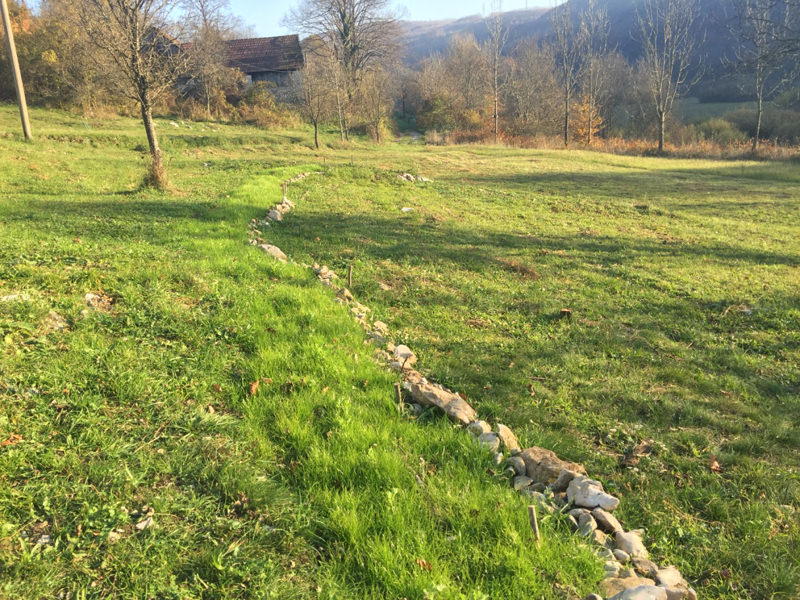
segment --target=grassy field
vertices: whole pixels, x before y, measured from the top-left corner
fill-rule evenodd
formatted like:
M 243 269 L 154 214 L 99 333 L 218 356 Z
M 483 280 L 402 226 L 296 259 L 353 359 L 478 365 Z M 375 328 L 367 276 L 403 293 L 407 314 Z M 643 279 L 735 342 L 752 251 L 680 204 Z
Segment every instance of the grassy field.
M 239 597 L 578 598 L 597 587 L 601 564 L 555 520 L 545 522 L 543 550 L 532 550 L 522 503 L 492 470 L 489 459 L 434 413 L 415 421 L 397 413 L 392 400 L 393 377 L 372 364 L 360 330 L 308 273 L 296 266 L 277 265 L 246 244 L 247 222 L 277 200 L 279 180 L 302 170 L 324 171 L 291 187 L 298 208 L 267 236 L 297 261 L 323 261 L 341 273 L 354 264 L 354 293 L 419 354 L 426 374 L 466 394 L 482 415 L 512 424 L 525 444 L 541 444 L 582 463 L 624 499 L 619 510 L 626 525 L 643 527 L 656 561 L 676 564 L 704 598 L 794 598 L 800 594 L 800 481 L 800 171 L 788 164 L 671 160 L 479 147 L 426 148 L 408 141 L 384 146 L 330 144 L 317 155 L 305 130 L 273 133 L 241 127 L 160 122 L 175 190 L 164 194 L 140 190 L 142 133 L 134 120 L 87 121 L 58 112 L 34 111 L 39 142 L 29 146 L 12 133 L 0 138 L 0 295 L 27 294 L 30 300 L 0 303 L 0 326 L 5 342 L 0 371 L 0 596 L 38 598 L 69 591 L 76 597 L 235 598 Z M 102 290 L 115 302 L 106 310 L 82 315 L 82 296 Z M 53 308 L 69 320 L 70 331 L 45 334 L 42 327 Z M 14 110 L 1 108 L 0 131 L 16 131 Z M 406 171 L 434 180 L 414 185 L 397 179 Z M 136 530 L 153 508 L 153 527 Z M 570 321 L 557 318 L 561 307 L 574 310 Z

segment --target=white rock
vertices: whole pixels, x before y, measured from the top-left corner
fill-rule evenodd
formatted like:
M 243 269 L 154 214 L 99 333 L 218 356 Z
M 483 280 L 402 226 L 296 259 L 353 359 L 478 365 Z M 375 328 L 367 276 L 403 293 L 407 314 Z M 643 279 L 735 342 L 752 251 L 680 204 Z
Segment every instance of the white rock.
M 268 213 L 267 216 L 270 220 L 277 221 L 282 221 L 283 216 L 281 212 L 276 208 L 272 208 Z
M 154 524 L 152 517 L 148 517 L 136 523 L 135 528 L 140 531 L 142 531 L 146 529 L 151 528 Z
M 667 600 L 665 589 L 654 586 L 646 585 L 645 585 L 627 589 L 609 599 L 612 600 Z
M 584 476 L 580 476 L 573 479 L 569 484 L 567 490 L 567 499 L 577 506 L 593 509 L 599 507 L 612 512 L 619 504 L 619 500 L 604 491 L 600 482 Z
M 401 208 L 401 210 L 402 213 L 408 213 L 413 212 L 414 209 L 409 207 L 405 207 Z
M 417 357 L 407 345 L 400 345 L 395 347 L 393 354 L 395 362 L 400 363 L 404 367 L 412 367 L 417 361 Z
M 491 432 L 491 427 L 486 421 L 480 420 L 476 420 L 471 423 L 467 426 L 467 430 L 476 437 L 481 435 L 485 433 Z
M 686 582 L 677 568 L 673 566 L 669 566 L 659 569 L 656 573 L 655 579 L 657 584 L 662 584 L 669 587 L 675 587 L 683 585 L 687 587 Z
M 527 488 L 533 484 L 533 479 L 523 475 L 519 475 L 513 478 L 513 485 L 514 489 L 518 491 Z
M 615 535 L 616 547 L 625 552 L 630 556 L 636 558 L 648 558 L 649 554 L 643 543 L 640 535 L 636 532 L 631 532 L 617 531 Z
M 488 448 L 491 452 L 495 453 L 499 450 L 500 446 L 500 440 L 496 433 L 491 432 L 481 434 L 478 438 L 478 441 L 481 446 Z
M 516 453 L 521 451 L 521 448 L 517 438 L 510 428 L 502 424 L 497 424 L 496 431 L 504 447 L 511 453 Z
M 627 563 L 630 559 L 630 555 L 622 550 L 617 549 L 613 550 L 613 554 L 616 559 L 622 563 Z
M 610 513 L 600 508 L 596 508 L 592 510 L 592 514 L 597 522 L 600 529 L 608 533 L 615 533 L 616 531 L 623 530 L 623 528 L 618 520 Z
M 16 293 L 0 297 L 0 302 L 4 303 L 17 302 L 27 302 L 32 299 L 30 295 L 25 293 Z
M 270 256 L 277 260 L 281 262 L 287 262 L 288 258 L 278 247 L 270 244 L 262 244 L 258 246 L 258 247 Z

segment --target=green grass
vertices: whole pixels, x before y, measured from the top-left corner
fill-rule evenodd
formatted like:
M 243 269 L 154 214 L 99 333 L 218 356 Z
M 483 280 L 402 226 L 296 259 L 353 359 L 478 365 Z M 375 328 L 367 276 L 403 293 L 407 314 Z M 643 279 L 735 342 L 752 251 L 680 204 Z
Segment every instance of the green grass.
M 374 363 L 359 326 L 305 268 L 276 263 L 247 244 L 247 223 L 279 199 L 279 181 L 298 172 L 323 168 L 327 158 L 311 154 L 306 131 L 267 133 L 244 127 L 159 122 L 174 189 L 166 194 L 140 188 L 144 172 L 141 126 L 129 119 L 85 120 L 60 112 L 32 110 L 36 143 L 21 141 L 13 108 L 0 106 L 0 157 L 0 296 L 27 294 L 29 300 L 0 303 L 0 537 L 0 598 L 12 598 L 533 598 L 579 597 L 596 588 L 602 569 L 590 549 L 576 542 L 563 521 L 549 516 L 542 522 L 545 545 L 534 550 L 523 503 L 464 433 L 431 411 L 417 419 L 398 413 L 393 397 L 394 376 Z M 83 295 L 101 291 L 113 300 L 110 310 L 84 313 Z M 66 317 L 70 330 L 47 333 L 43 328 L 51 309 Z M 338 155 L 371 157 L 372 147 L 355 145 Z M 135 529 L 150 514 L 153 527 Z M 261 381 L 255 396 L 248 393 L 255 380 Z
M 274 228 L 269 239 L 300 260 L 313 259 L 336 267 L 341 275 L 354 263 L 356 297 L 371 306 L 419 354 L 426 373 L 468 396 L 481 414 L 514 426 L 525 444 L 541 444 L 581 463 L 623 497 L 620 513 L 628 526 L 643 527 L 656 560 L 675 563 L 707 598 L 794 598 L 800 594 L 799 525 L 800 369 L 800 176 L 795 166 L 780 164 L 632 158 L 580 152 L 537 152 L 480 147 L 424 148 L 407 145 L 360 153 L 352 166 L 349 156 L 329 157 L 326 177 L 304 180 L 296 189 L 307 198 L 283 224 Z M 410 185 L 396 178 L 405 170 L 431 177 L 434 183 Z M 557 318 L 563 307 L 574 309 L 571 322 Z M 722 473 L 710 470 L 712 454 L 721 462 Z M 636 456 L 644 444 L 650 447 L 645 456 Z

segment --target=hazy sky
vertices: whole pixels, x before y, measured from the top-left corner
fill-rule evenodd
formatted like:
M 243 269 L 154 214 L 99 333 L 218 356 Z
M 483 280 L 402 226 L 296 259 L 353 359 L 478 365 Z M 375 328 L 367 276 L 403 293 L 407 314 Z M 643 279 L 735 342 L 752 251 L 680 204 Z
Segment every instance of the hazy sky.
M 264 36 L 281 35 L 294 32 L 281 27 L 281 20 L 291 7 L 296 6 L 300 0 L 230 0 L 233 12 L 240 16 L 246 24 L 254 27 L 257 35 Z M 395 4 L 403 19 L 416 20 L 429 20 L 461 17 L 489 12 L 492 0 L 398 0 Z M 506 11 L 526 8 L 548 7 L 553 4 L 552 0 L 503 0 L 502 9 Z

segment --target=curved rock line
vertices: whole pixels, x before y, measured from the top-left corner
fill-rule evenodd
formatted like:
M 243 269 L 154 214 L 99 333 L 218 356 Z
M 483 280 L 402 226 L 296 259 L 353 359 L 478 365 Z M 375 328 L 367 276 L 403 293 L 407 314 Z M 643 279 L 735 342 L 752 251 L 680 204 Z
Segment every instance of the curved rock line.
M 642 540 L 643 530 L 626 531 L 612 512 L 619 506 L 619 499 L 606 492 L 601 482 L 589 477 L 583 465 L 563 460 L 550 450 L 539 447 L 522 449 L 513 430 L 498 422 L 494 427 L 479 418 L 474 408 L 458 394 L 439 384 L 429 381 L 414 367 L 419 359 L 407 345 L 395 345 L 391 340 L 388 326 L 384 322 L 368 320 L 370 309 L 356 301 L 350 290 L 336 283 L 338 276 L 328 266 L 315 264 L 303 267 L 313 269 L 320 282 L 336 292 L 335 301 L 350 307 L 350 312 L 365 331 L 367 339 L 376 346 L 376 355 L 402 378 L 404 388 L 410 396 L 409 408 L 418 415 L 424 407 L 436 407 L 470 434 L 478 444 L 492 452 L 495 465 L 503 465 L 514 489 L 529 499 L 540 510 L 551 514 L 557 511 L 566 516 L 574 532 L 595 546 L 596 554 L 605 561 L 601 590 L 609 600 L 697 600 L 697 595 L 675 566 L 659 566 L 649 559 L 649 553 Z M 283 183 L 283 200 L 271 207 L 262 219 L 252 219 L 249 229 L 249 242 L 276 260 L 286 263 L 289 259 L 278 247 L 263 240 L 261 230 L 283 221 L 283 216 L 296 207 L 287 196 L 288 185 L 320 172 L 299 174 Z M 603 600 L 601 595 L 591 594 L 583 600 Z

